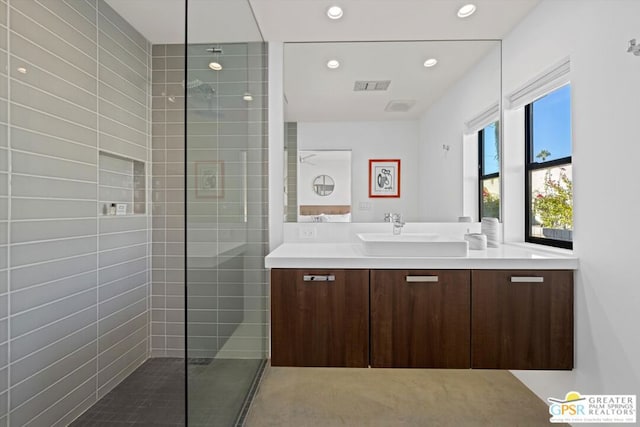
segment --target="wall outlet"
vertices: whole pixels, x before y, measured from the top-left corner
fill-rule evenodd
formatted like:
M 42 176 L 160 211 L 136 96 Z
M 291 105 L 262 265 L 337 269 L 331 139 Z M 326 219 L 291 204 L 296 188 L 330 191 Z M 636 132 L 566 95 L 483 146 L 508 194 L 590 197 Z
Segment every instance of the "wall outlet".
M 359 206 L 358 206 L 360 211 L 370 211 L 371 209 L 371 203 L 369 202 L 359 202 Z
M 317 228 L 315 227 L 300 227 L 299 230 L 299 238 L 302 239 L 315 239 L 317 236 Z

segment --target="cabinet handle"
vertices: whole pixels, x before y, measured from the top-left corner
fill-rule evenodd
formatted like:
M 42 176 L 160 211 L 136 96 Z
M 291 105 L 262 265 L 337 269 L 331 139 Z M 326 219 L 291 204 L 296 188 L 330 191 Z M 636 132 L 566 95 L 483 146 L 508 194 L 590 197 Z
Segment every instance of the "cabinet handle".
M 321 282 L 319 281 L 327 282 L 327 281 L 331 282 L 335 281 L 335 275 L 304 275 L 302 279 L 306 282 L 316 281 Z
M 406 276 L 406 282 L 413 283 L 432 282 L 438 282 L 439 280 L 438 276 Z
M 511 279 L 511 283 L 543 283 L 544 281 L 544 277 L 530 276 L 531 277 L 525 276 L 512 276 Z

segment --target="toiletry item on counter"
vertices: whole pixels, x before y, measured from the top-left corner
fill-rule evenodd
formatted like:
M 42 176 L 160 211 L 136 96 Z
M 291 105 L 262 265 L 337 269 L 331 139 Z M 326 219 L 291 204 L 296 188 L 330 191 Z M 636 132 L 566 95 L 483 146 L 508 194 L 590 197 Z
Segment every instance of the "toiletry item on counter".
M 116 208 L 116 203 L 111 203 L 109 207 L 108 214 L 109 215 L 116 215 L 116 211 L 117 207 Z
M 468 233 L 464 235 L 464 240 L 469 241 L 469 250 L 483 250 L 487 248 L 487 235 L 480 233 Z
M 469 216 L 459 216 L 458 218 L 458 222 L 472 222 L 472 218 Z
M 499 247 L 499 223 L 497 218 L 482 218 L 481 223 L 481 233 L 487 235 L 487 247 L 494 248 Z

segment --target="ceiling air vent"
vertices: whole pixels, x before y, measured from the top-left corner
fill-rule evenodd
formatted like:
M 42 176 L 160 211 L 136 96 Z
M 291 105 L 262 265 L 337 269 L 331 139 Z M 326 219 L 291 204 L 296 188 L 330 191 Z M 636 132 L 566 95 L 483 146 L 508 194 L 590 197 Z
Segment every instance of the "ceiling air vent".
M 390 84 L 391 80 L 382 80 L 378 81 L 356 81 L 354 85 L 354 91 L 383 91 L 387 90 Z
M 416 102 L 415 100 L 391 100 L 385 108 L 385 112 L 406 112 L 410 110 L 414 106 Z

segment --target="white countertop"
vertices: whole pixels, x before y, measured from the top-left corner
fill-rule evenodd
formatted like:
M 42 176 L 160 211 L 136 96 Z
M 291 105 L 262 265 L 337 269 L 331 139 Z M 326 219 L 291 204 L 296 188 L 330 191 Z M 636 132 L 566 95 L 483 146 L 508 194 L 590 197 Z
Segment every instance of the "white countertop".
M 578 268 L 578 258 L 567 251 L 544 250 L 520 244 L 503 244 L 498 248 L 489 248 L 485 250 L 469 250 L 468 255 L 463 257 L 378 257 L 365 255 L 360 244 L 354 243 L 284 243 L 269 254 L 265 259 L 265 268 L 308 268 L 379 269 L 531 269 L 574 270 Z

